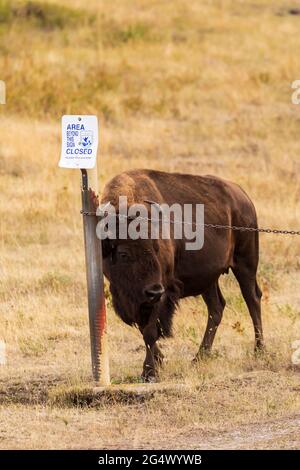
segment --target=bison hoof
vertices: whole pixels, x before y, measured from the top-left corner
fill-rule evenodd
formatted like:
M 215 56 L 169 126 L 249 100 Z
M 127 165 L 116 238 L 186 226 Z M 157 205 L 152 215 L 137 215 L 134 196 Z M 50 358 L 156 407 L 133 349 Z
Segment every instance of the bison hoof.
M 154 369 L 146 369 L 148 370 L 143 370 L 141 377 L 142 377 L 143 382 L 148 383 L 154 383 L 157 381 L 157 377 Z
M 264 344 L 259 344 L 261 345 L 255 345 L 254 350 L 254 356 L 258 358 L 263 357 L 268 354 L 265 346 Z
M 150 376 L 146 377 L 142 376 L 143 382 L 146 383 L 156 383 L 157 381 L 157 380 L 156 376 Z
M 197 364 L 201 361 L 206 359 L 211 356 L 211 350 L 205 349 L 201 349 L 197 354 L 192 361 L 192 364 Z
M 197 365 L 201 362 L 202 357 L 201 357 L 198 355 L 197 355 L 192 359 L 191 363 L 196 366 Z

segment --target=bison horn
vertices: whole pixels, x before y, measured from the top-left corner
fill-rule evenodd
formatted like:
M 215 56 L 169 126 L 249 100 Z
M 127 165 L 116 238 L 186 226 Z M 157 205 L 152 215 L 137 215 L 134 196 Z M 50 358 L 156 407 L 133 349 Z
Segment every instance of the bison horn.
M 97 208 L 97 212 L 96 213 L 99 218 L 102 219 L 105 217 L 107 209 L 111 204 L 110 202 L 107 202 L 103 208 L 103 204 L 102 206 Z
M 149 204 L 156 206 L 154 207 L 159 211 L 157 212 L 161 212 L 161 208 L 159 204 L 159 203 L 149 200 L 145 200 L 143 201 Z

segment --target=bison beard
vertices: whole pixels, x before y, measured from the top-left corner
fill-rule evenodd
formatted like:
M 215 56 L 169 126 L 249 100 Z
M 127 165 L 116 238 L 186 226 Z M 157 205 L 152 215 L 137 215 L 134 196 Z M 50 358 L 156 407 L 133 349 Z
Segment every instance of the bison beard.
M 180 281 L 174 281 L 173 285 L 166 289 L 163 299 L 158 303 L 151 305 L 144 303 L 140 305 L 135 305 L 135 298 L 131 293 L 130 288 L 127 294 L 116 288 L 111 284 L 110 288 L 112 296 L 113 307 L 118 316 L 127 324 L 130 326 L 136 325 L 142 332 L 149 323 L 150 319 L 156 318 L 157 332 L 157 339 L 164 337 L 168 337 L 172 336 L 172 320 L 178 303 L 180 298 Z
M 219 284 L 219 277 L 231 269 L 238 282 L 253 323 L 255 336 L 255 351 L 264 347 L 261 316 L 261 292 L 256 279 L 259 256 L 258 232 L 234 232 L 230 230 L 218 230 L 206 227 L 203 249 L 188 252 L 185 248 L 186 239 L 154 240 L 104 240 L 102 244 L 104 274 L 110 282 L 113 305 L 116 312 L 125 323 L 137 326 L 142 333 L 146 348 L 146 355 L 142 375 L 145 380 L 153 380 L 157 375 L 158 369 L 157 365 L 162 363 L 163 356 L 157 344 L 157 339 L 172 336 L 172 319 L 178 303 L 181 298 L 201 295 L 207 307 L 208 313 L 207 325 L 201 345 L 195 359 L 200 360 L 202 355 L 210 352 L 217 329 L 221 321 L 225 303 Z M 106 186 L 101 197 L 101 204 L 111 203 L 118 210 L 119 196 L 128 196 L 128 205 L 154 201 L 158 204 L 205 204 L 205 223 L 210 224 L 231 225 L 257 228 L 257 221 L 255 209 L 250 199 L 238 185 L 213 176 L 200 176 L 145 170 L 133 170 L 114 177 Z
M 162 299 L 153 305 L 145 303 L 137 306 L 135 300 L 130 293 L 126 294 L 112 285 L 110 286 L 111 290 L 113 305 L 115 311 L 118 315 L 126 324 L 138 327 L 142 334 L 146 348 L 146 357 L 143 365 L 142 378 L 146 381 L 154 381 L 156 376 L 157 366 L 162 365 L 163 359 L 163 355 L 156 343 L 161 338 L 171 337 L 172 333 L 172 319 L 176 309 L 180 296 L 180 290 L 178 286 L 181 281 L 175 281 L 173 286 L 166 291 Z

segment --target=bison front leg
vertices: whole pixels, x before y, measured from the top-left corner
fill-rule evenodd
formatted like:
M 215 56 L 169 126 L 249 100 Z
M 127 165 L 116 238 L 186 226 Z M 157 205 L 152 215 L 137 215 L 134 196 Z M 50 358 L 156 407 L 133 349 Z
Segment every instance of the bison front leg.
M 162 366 L 164 358 L 164 356 L 159 347 L 156 343 L 153 348 L 153 353 L 155 362 L 158 366 Z
M 146 382 L 152 382 L 156 380 L 157 374 L 157 366 L 161 364 L 163 359 L 163 355 L 160 350 L 156 343 L 159 336 L 157 327 L 156 322 L 154 323 L 150 322 L 142 331 L 143 337 L 145 343 L 146 351 L 146 355 L 143 366 L 142 377 Z

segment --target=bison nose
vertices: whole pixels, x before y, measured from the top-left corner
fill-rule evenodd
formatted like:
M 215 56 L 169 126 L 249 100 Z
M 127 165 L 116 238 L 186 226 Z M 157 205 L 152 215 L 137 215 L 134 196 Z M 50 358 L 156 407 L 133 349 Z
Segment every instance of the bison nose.
M 158 302 L 164 292 L 164 289 L 162 285 L 160 284 L 154 284 L 154 285 L 147 287 L 144 292 L 148 300 L 152 303 Z

